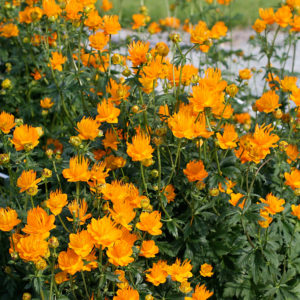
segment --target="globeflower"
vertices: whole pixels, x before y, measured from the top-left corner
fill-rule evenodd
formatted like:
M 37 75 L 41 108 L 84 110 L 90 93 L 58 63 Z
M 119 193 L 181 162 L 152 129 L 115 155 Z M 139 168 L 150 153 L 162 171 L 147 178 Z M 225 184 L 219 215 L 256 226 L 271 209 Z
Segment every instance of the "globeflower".
M 265 23 L 270 25 L 274 23 L 275 21 L 275 17 L 274 13 L 273 8 L 269 8 L 263 9 L 265 8 L 260 8 L 259 10 L 259 14 L 261 18 Z
M 49 199 L 46 201 L 46 205 L 55 216 L 60 214 L 62 210 L 63 207 L 67 205 L 68 201 L 67 200 L 67 194 L 62 193 L 61 190 L 55 190 L 57 191 L 52 191 L 51 190 Z
M 96 116 L 96 120 L 101 123 L 103 122 L 112 123 L 117 123 L 118 121 L 118 117 L 120 113 L 120 109 L 116 108 L 111 100 L 102 100 L 102 102 L 100 103 L 98 103 L 97 108 L 98 115 Z
M 19 34 L 19 30 L 17 26 L 18 25 L 12 24 L 14 23 L 11 23 L 0 26 L 0 36 L 7 38 L 14 37 L 18 36 Z
M 73 249 L 76 254 L 83 258 L 84 258 L 89 255 L 92 250 L 94 246 L 94 243 L 92 237 L 88 232 L 87 230 L 83 230 L 74 234 L 70 234 L 69 237 L 70 241 L 68 245 L 70 249 Z
M 106 253 L 109 259 L 109 262 L 116 266 L 126 266 L 130 263 L 134 261 L 134 258 L 130 256 L 133 254 L 133 253 L 131 245 L 129 245 L 126 241 L 122 240 L 117 240 L 111 248 L 110 246 L 106 252 Z
M 195 292 L 192 295 L 192 300 L 205 300 L 209 298 L 213 295 L 213 292 L 208 291 L 205 285 L 203 283 L 202 285 L 198 284 L 195 288 Z
M 292 18 L 292 14 L 291 10 L 289 6 L 282 6 L 276 11 L 275 16 L 275 21 L 279 26 L 284 28 L 288 26 L 290 23 Z
M 224 131 L 222 136 L 220 133 L 218 133 L 216 134 L 219 144 L 222 149 L 232 149 L 236 147 L 237 147 L 237 145 L 236 143 L 238 139 L 238 134 L 236 133 L 234 125 L 230 124 L 226 124 L 224 127 Z
M 286 179 L 285 184 L 291 187 L 293 190 L 298 189 L 300 188 L 300 170 L 296 169 L 295 169 L 290 172 L 292 173 L 288 173 L 286 172 L 284 173 L 285 179 Z
M 148 258 L 155 257 L 155 255 L 159 252 L 159 248 L 158 248 L 153 240 L 148 240 L 150 241 L 143 241 L 141 247 L 139 255 Z
M 0 230 L 3 231 L 10 231 L 17 225 L 22 221 L 19 219 L 16 211 L 8 207 L 6 208 L 0 208 Z
M 78 136 L 83 140 L 95 140 L 95 139 L 99 134 L 99 129 L 98 129 L 100 124 L 95 120 L 94 119 L 89 117 L 90 118 L 83 117 L 81 121 L 79 122 L 77 122 L 77 126 L 76 130 L 79 132 Z
M 121 27 L 119 21 L 119 17 L 116 15 L 105 15 L 103 18 L 101 26 L 101 29 L 103 29 L 104 33 L 109 35 L 113 34 L 117 34 L 121 29 Z
M 127 142 L 127 154 L 131 157 L 133 161 L 142 161 L 146 159 L 150 159 L 152 158 L 152 154 L 154 150 L 150 144 L 150 136 L 146 135 L 146 134 L 141 132 L 141 133 L 136 134 L 132 139 L 132 143 Z
M 285 200 L 284 199 L 280 199 L 275 196 L 271 193 L 269 193 L 268 195 L 267 193 L 266 199 L 261 198 L 259 199 L 261 202 L 265 204 L 264 208 L 269 214 L 273 215 L 284 210 L 284 207 L 281 205 L 285 204 Z
M 300 219 L 300 204 L 296 206 L 297 205 L 292 204 L 291 206 L 292 212 L 291 214 L 297 217 L 298 217 L 299 221 Z
M 175 263 L 168 267 L 168 272 L 171 277 L 172 280 L 174 281 L 183 282 L 189 280 L 187 279 L 193 276 L 193 275 L 191 272 L 192 268 L 192 264 L 191 266 L 189 259 L 188 261 L 187 259 L 181 263 L 181 260 L 177 258 L 175 262 Z
M 0 114 L 0 129 L 4 134 L 8 134 L 10 131 L 16 124 L 14 121 L 15 120 L 14 115 L 13 115 L 9 113 L 4 112 L 6 111 L 2 111 Z
M 63 251 L 59 253 L 58 257 L 58 261 L 59 267 L 61 270 L 66 272 L 71 275 L 73 275 L 77 272 L 81 271 L 84 265 L 84 264 L 81 257 L 75 253 L 75 251 L 69 248 L 68 247 L 67 251 Z
M 38 235 L 43 239 L 47 238 L 50 234 L 50 230 L 51 230 L 57 227 L 54 224 L 55 220 L 55 216 L 53 215 L 48 215 L 46 211 L 40 207 L 38 205 L 36 208 L 32 208 L 32 209 L 28 211 L 27 218 L 27 223 L 23 229 L 21 230 L 24 232 L 31 235 Z
M 247 69 L 240 70 L 239 73 L 239 77 L 244 80 L 248 80 L 251 79 L 252 75 L 251 70 L 246 68 Z
M 275 111 L 277 108 L 281 106 L 281 104 L 279 104 L 279 97 L 276 93 L 275 91 L 271 90 L 262 95 L 262 97 L 256 101 L 255 106 L 257 107 L 258 111 L 268 113 Z
M 90 214 L 86 214 L 88 206 L 87 205 L 86 201 L 84 199 L 80 201 L 80 202 L 76 200 L 72 201 L 68 206 L 69 211 L 72 215 L 74 218 L 74 219 L 67 217 L 67 220 L 70 221 L 79 220 L 79 225 L 83 225 L 87 219 L 91 218 L 93 216 L 89 213 Z
M 200 161 L 192 160 L 194 161 L 190 161 L 186 166 L 186 169 L 183 170 L 184 173 L 187 177 L 190 182 L 199 181 L 203 181 L 208 175 L 204 167 L 203 161 L 199 160 Z
M 191 40 L 190 38 L 191 43 L 203 45 L 206 41 L 208 41 L 211 36 L 210 30 L 207 28 L 207 24 L 203 21 L 199 21 L 197 25 L 195 27 L 191 32 Z
M 109 36 L 106 34 L 102 32 L 97 32 L 89 37 L 90 45 L 93 48 L 97 50 L 102 51 L 106 45 L 107 45 L 109 40 Z
M 137 223 L 136 226 L 139 229 L 143 231 L 145 231 L 152 235 L 158 235 L 162 234 L 161 227 L 162 227 L 162 223 L 160 222 L 161 216 L 160 212 L 156 211 L 154 211 L 150 213 L 146 212 L 142 212 L 140 216 L 140 222 Z
M 62 65 L 66 62 L 67 58 L 65 57 L 60 53 L 56 52 L 53 52 L 51 53 L 52 57 L 50 59 L 51 68 L 54 70 L 62 71 Z
M 52 102 L 52 99 L 47 97 L 44 97 L 46 98 L 40 100 L 40 106 L 45 109 L 50 109 L 54 104 L 54 102 Z
M 61 14 L 61 10 L 60 6 L 56 4 L 55 0 L 43 0 L 42 4 L 43 8 L 43 13 L 49 18 L 54 17 L 55 19 Z
M 13 135 L 13 139 L 10 141 L 14 144 L 16 151 L 20 151 L 22 150 L 29 151 L 36 147 L 39 143 L 39 137 L 38 130 L 34 127 L 26 125 L 21 125 L 15 129 Z
M 134 14 L 133 13 L 132 18 L 134 22 L 132 26 L 132 29 L 140 29 L 138 28 L 142 27 L 146 26 L 146 16 L 143 14 Z
M 213 270 L 213 267 L 209 264 L 205 263 L 201 265 L 200 274 L 201 276 L 206 277 L 210 277 L 214 274 L 212 270 Z
M 17 185 L 20 189 L 20 193 L 24 192 L 25 191 L 29 193 L 30 194 L 34 194 L 35 190 L 37 193 L 38 188 L 37 185 L 41 180 L 41 178 L 36 179 L 36 172 L 32 170 L 27 171 L 23 170 L 22 174 L 20 176 L 17 181 Z
M 69 165 L 69 169 L 64 169 L 62 172 L 63 176 L 70 182 L 75 182 L 82 181 L 87 182 L 90 178 L 90 172 L 88 169 L 89 163 L 88 159 L 86 159 L 82 157 L 75 156 L 75 157 L 70 158 Z
M 129 54 L 128 59 L 132 61 L 133 67 L 136 67 L 142 64 L 147 62 L 146 54 L 148 53 L 150 44 L 149 42 L 145 43 L 146 42 L 138 41 L 139 42 L 132 41 L 129 46 L 128 49 Z
M 240 203 L 239 204 L 240 200 L 240 199 L 244 197 L 244 195 L 240 193 L 230 193 L 230 197 L 231 197 L 229 201 L 230 204 L 234 206 L 235 206 L 239 203 L 238 207 L 239 206 L 242 210 L 244 207 L 244 206 L 246 198 Z
M 117 296 L 115 296 L 114 295 L 113 300 L 140 300 L 138 291 L 135 290 L 129 286 L 129 287 L 124 288 L 117 291 Z
M 146 280 L 156 286 L 166 282 L 166 279 L 168 275 L 167 269 L 168 269 L 166 262 L 160 260 L 156 263 L 153 263 L 153 264 L 152 268 L 146 270 L 146 272 L 149 274 L 146 274 Z

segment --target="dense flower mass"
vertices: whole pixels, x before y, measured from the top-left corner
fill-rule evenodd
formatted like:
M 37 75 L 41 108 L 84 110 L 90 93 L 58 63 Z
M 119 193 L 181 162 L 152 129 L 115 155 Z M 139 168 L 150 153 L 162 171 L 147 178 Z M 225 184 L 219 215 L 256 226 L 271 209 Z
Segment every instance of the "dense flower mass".
M 182 299 L 187 300 L 224 299 L 300 299 L 299 279 L 300 161 L 300 101 L 299 68 L 300 0 L 283 0 L 271 7 L 269 1 L 234 0 L 162 1 L 62 0 L 2 0 L 0 7 L 0 242 L 2 299 L 74 299 L 129 300 Z M 258 1 L 265 6 L 259 9 Z

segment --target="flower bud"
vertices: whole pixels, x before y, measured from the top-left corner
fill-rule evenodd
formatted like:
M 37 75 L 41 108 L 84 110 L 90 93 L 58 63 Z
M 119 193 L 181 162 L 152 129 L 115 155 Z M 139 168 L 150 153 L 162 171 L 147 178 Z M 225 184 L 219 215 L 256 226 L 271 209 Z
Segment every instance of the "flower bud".
M 23 119 L 21 118 L 17 118 L 16 120 L 15 118 L 15 122 L 17 127 L 23 125 Z
M 143 4 L 140 8 L 140 13 L 145 15 L 148 14 L 148 8 L 144 5 Z
M 32 297 L 30 293 L 24 293 L 22 296 L 22 300 L 31 300 Z
M 296 196 L 300 196 L 300 188 L 298 188 L 294 190 L 295 197 Z
M 53 236 L 54 237 L 49 238 L 48 243 L 49 247 L 52 248 L 57 248 L 59 246 L 59 242 L 57 238 Z
M 288 143 L 285 141 L 280 141 L 279 144 L 279 150 L 281 151 L 285 151 L 288 146 Z
M 153 139 L 152 139 L 154 144 L 157 146 L 160 146 L 163 142 L 163 138 L 161 137 L 153 137 Z
M 155 169 L 153 169 L 150 174 L 151 174 L 152 177 L 157 178 L 159 175 L 159 171 Z
M 38 133 L 39 138 L 40 137 L 43 136 L 44 132 L 42 127 L 35 127 Z
M 31 187 L 26 190 L 26 193 L 31 196 L 35 196 L 38 192 L 38 188 L 35 186 L 33 187 Z
M 153 163 L 154 165 L 154 161 L 151 157 L 150 159 L 146 159 L 142 160 L 142 164 L 143 166 L 148 167 L 152 165 Z
M 71 136 L 69 141 L 71 145 L 72 144 L 74 147 L 78 147 L 80 146 L 82 142 L 79 136 Z
M 199 180 L 196 184 L 196 188 L 200 191 L 204 189 L 205 189 L 206 184 L 204 182 L 200 181 Z
M 52 177 L 52 171 L 50 169 L 44 168 L 42 173 L 42 177 L 44 178 L 48 178 Z
M 276 119 L 281 119 L 283 115 L 282 110 L 280 109 L 278 109 L 274 111 L 273 114 Z
M 117 53 L 115 53 L 114 55 L 113 53 L 112 59 L 112 63 L 116 65 L 119 64 L 121 64 L 122 60 L 121 55 Z
M 218 188 L 214 188 L 209 190 L 209 194 L 213 197 L 215 197 L 219 195 L 219 189 Z
M 135 105 L 131 108 L 132 113 L 134 113 L 134 114 L 138 113 L 139 109 L 139 106 Z
M 238 92 L 238 87 L 234 84 L 232 84 L 226 87 L 226 92 L 230 97 L 234 98 L 235 96 Z
M 150 204 L 150 201 L 148 197 L 144 196 L 142 196 L 142 198 L 140 202 L 140 204 L 143 209 L 147 208 Z
M 41 259 L 35 263 L 35 265 L 37 269 L 38 270 L 42 270 L 46 269 L 47 265 L 47 262 L 43 259 Z
M 172 33 L 174 34 L 170 34 L 169 37 L 172 42 L 177 43 L 181 42 L 182 40 L 180 36 L 180 34 L 176 33 Z
M 154 297 L 151 295 L 149 294 L 145 296 L 145 300 L 154 300 Z
M 12 64 L 11 63 L 7 63 L 5 64 L 6 68 L 6 72 L 9 73 L 12 69 Z
M 2 81 L 1 85 L 3 89 L 11 89 L 12 88 L 12 84 L 10 79 L 6 79 Z
M 194 84 L 196 84 L 200 79 L 199 75 L 195 74 L 194 74 L 191 79 L 191 82 Z
M 129 68 L 127 67 L 123 70 L 122 74 L 123 76 L 128 77 L 131 75 L 131 72 Z
M 12 270 L 9 266 L 5 266 L 4 271 L 6 274 L 11 274 Z
M 30 40 L 28 37 L 24 37 L 23 39 L 23 43 L 27 44 L 28 42 L 29 44 Z
M 147 53 L 146 56 L 147 63 L 148 62 L 150 62 L 153 58 L 152 54 L 151 53 Z
M 48 115 L 49 111 L 48 113 L 48 110 L 42 110 L 42 115 L 44 116 Z
M 49 148 L 50 149 L 45 150 L 47 151 L 45 152 L 48 158 L 51 159 L 51 158 L 53 154 L 53 150 Z
M 251 127 L 252 126 L 248 123 L 247 123 L 243 125 L 243 127 L 245 131 L 249 131 Z
M 10 159 L 10 154 L 8 153 L 2 153 L 4 154 L 0 154 L 0 165 L 3 165 L 9 163 Z
M 155 49 L 158 54 L 163 57 L 167 56 L 169 52 L 169 49 L 166 43 L 162 42 L 160 42 L 156 44 Z

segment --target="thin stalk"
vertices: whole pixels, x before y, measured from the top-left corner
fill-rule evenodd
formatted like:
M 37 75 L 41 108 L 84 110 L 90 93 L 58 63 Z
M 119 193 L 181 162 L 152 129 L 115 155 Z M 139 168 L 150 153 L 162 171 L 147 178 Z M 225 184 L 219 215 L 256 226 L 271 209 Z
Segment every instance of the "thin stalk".
M 140 162 L 140 169 L 143 183 L 144 187 L 147 197 L 149 197 L 148 190 L 147 191 L 147 186 L 144 173 L 144 168 L 142 164 L 142 162 Z
M 81 271 L 81 274 L 83 281 L 85 292 L 87 296 L 88 299 L 90 299 L 90 298 L 87 287 L 85 277 L 83 271 Z

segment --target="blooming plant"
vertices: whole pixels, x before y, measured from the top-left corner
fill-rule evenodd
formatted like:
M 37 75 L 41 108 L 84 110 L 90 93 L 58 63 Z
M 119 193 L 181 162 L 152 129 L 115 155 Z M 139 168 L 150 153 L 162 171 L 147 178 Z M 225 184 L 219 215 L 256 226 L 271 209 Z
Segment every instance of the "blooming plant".
M 116 15 L 110 0 L 6 0 L 0 7 L 0 242 L 1 263 L 0 274 L 1 299 L 126 299 L 185 299 L 300 299 L 300 293 L 300 132 L 300 87 L 296 73 L 297 50 L 300 28 L 300 2 L 287 0 L 277 7 L 260 9 L 249 43 L 260 50 L 259 58 L 227 45 L 232 35 L 232 16 L 219 13 L 221 8 L 226 12 L 232 8 L 233 0 L 177 1 L 164 19 L 152 21 L 144 4 L 132 17 L 131 32 L 124 41 L 121 37 L 122 14 Z M 190 6 L 191 16 L 182 23 L 176 14 L 176 7 Z M 151 36 L 161 37 L 159 32 L 169 32 L 169 38 L 153 43 Z

